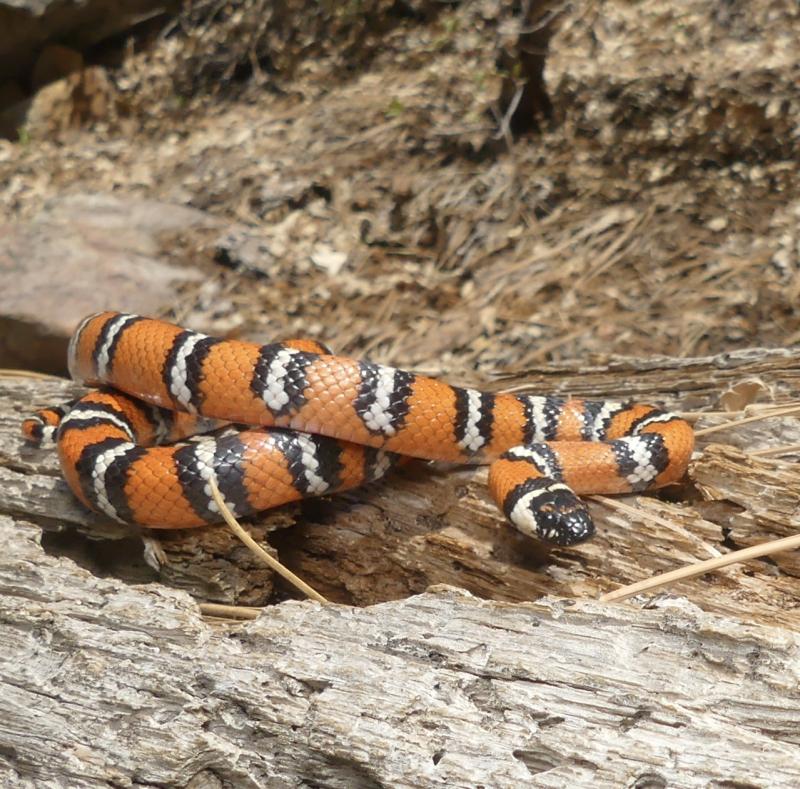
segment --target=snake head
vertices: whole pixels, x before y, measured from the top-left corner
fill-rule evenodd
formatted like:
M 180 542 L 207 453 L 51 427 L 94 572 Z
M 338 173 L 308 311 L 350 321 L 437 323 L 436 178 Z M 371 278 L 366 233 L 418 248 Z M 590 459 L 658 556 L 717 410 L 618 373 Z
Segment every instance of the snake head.
M 592 519 L 583 503 L 568 486 L 545 476 L 528 480 L 515 488 L 506 501 L 504 508 L 511 523 L 523 533 L 560 546 L 572 545 L 586 540 L 593 536 L 595 529 Z

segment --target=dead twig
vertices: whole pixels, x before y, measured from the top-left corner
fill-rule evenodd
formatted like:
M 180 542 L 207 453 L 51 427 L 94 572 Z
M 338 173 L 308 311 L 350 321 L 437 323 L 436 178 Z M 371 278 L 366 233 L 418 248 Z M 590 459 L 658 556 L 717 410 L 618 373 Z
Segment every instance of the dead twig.
M 220 493 L 213 475 L 208 481 L 212 496 L 220 511 L 226 523 L 233 532 L 257 557 L 307 596 L 319 602 L 328 602 L 326 598 L 311 587 L 263 549 L 238 523 L 223 499 Z
M 800 549 L 800 535 L 794 535 L 756 546 L 752 546 L 723 556 L 699 562 L 625 586 L 600 596 L 598 599 L 603 602 L 620 601 L 641 593 L 689 579 L 733 564 L 747 561 L 780 552 Z

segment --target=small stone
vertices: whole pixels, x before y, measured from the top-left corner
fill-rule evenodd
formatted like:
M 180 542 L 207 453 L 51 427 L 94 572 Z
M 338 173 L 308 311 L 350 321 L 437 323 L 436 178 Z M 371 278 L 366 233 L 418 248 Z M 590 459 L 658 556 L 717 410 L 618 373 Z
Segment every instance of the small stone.
M 326 271 L 333 276 L 337 276 L 347 261 L 347 254 L 337 251 L 325 244 L 317 244 L 311 254 L 311 261 L 318 267 Z
M 713 232 L 720 232 L 725 229 L 728 225 L 728 221 L 726 217 L 719 216 L 712 219 L 707 223 L 707 227 Z

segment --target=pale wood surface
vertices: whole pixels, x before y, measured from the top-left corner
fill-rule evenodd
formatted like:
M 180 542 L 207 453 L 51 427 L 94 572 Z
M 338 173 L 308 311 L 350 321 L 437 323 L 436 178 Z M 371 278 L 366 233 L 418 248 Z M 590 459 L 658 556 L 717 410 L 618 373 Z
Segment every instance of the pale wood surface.
M 115 579 L 101 579 L 66 560 L 42 553 L 38 527 L 2 516 L 0 536 L 6 555 L 0 569 L 0 781 L 5 786 L 322 786 L 326 787 L 625 786 L 701 787 L 710 785 L 795 786 L 800 779 L 800 639 L 788 630 L 751 625 L 703 612 L 686 601 L 664 600 L 653 610 L 550 599 L 521 605 L 479 600 L 453 589 L 365 608 L 292 602 L 268 608 L 254 623 L 221 626 L 203 620 L 187 595 L 158 585 L 132 586 Z
M 666 498 L 624 497 L 638 516 L 613 509 L 599 498 L 590 504 L 600 534 L 589 544 L 548 553 L 507 528 L 486 496 L 484 469 L 434 469 L 418 462 L 369 488 L 280 510 L 258 520 L 251 530 L 294 570 L 334 601 L 372 608 L 290 602 L 268 608 L 257 621 L 242 625 L 205 621 L 182 589 L 199 600 L 261 604 L 290 594 L 222 528 L 143 535 L 88 514 L 75 503 L 60 477 L 54 453 L 24 446 L 18 423 L 31 408 L 68 399 L 76 390 L 67 382 L 3 377 L 0 389 L 0 786 L 168 785 L 211 786 L 706 786 L 716 781 L 763 786 L 795 786 L 800 780 L 799 605 L 797 554 L 786 554 L 684 583 L 674 590 L 692 602 L 662 595 L 646 606 L 600 605 L 589 597 L 698 558 L 796 532 L 798 476 L 794 461 L 749 455 L 747 449 L 799 442 L 796 417 L 782 417 L 726 430 L 703 439 L 686 484 Z M 560 391 L 665 400 L 671 407 L 719 409 L 717 397 L 730 385 L 757 375 L 776 402 L 798 399 L 799 352 L 753 350 L 699 360 L 613 361 L 607 369 L 560 369 Z M 460 586 L 478 597 L 452 591 L 412 597 L 434 584 Z M 550 381 L 547 370 L 529 373 L 528 381 Z M 580 600 L 530 602 L 546 594 Z M 717 416 L 702 419 L 700 427 L 726 420 Z

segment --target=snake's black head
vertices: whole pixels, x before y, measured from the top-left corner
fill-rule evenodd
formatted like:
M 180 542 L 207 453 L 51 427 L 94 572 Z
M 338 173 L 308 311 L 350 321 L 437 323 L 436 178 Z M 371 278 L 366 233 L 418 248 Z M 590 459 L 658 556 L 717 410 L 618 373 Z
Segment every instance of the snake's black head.
M 511 523 L 523 533 L 537 537 L 547 542 L 562 546 L 572 545 L 586 540 L 593 536 L 595 531 L 594 524 L 583 502 L 564 484 L 549 478 L 529 479 L 521 484 L 510 493 L 506 500 L 504 508 Z

